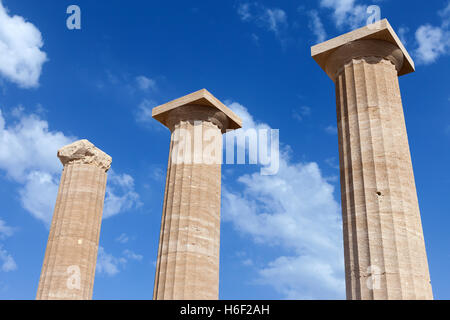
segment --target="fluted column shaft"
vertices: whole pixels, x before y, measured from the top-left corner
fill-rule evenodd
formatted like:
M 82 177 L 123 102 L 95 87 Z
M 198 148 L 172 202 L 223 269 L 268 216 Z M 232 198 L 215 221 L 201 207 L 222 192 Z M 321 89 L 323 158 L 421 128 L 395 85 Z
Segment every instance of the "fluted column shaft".
M 94 279 L 101 223 L 107 176 L 105 167 L 94 163 L 87 164 L 85 159 L 79 159 L 79 153 L 75 161 L 70 160 L 64 165 L 46 250 L 37 295 L 37 300 L 87 300 L 92 299 Z
M 172 131 L 160 239 L 154 291 L 154 299 L 163 300 L 218 300 L 219 288 L 220 211 L 222 142 L 221 132 L 225 118 L 221 113 L 207 115 L 212 111 L 205 107 L 185 106 L 180 110 L 172 111 L 170 127 Z
M 402 64 L 402 55 L 393 45 L 379 40 L 361 40 L 340 49 L 330 59 L 329 67 L 336 70 L 336 90 L 341 182 L 347 298 L 352 299 L 433 299 L 418 202 L 399 85 L 397 71 Z

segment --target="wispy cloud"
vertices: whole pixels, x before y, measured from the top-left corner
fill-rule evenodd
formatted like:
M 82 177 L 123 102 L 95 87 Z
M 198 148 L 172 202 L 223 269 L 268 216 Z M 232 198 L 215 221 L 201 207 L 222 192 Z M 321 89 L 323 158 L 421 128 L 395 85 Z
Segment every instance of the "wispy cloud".
M 127 249 L 123 251 L 123 255 L 127 258 L 131 260 L 142 261 L 143 257 L 143 255 L 138 254 L 128 249 Z
M 97 262 L 96 269 L 96 273 L 102 275 L 110 276 L 114 276 L 118 274 L 122 269 L 124 269 L 127 264 L 130 260 L 137 261 L 142 261 L 143 257 L 142 255 L 137 254 L 132 251 L 127 249 L 123 251 L 122 256 L 118 257 L 114 256 L 114 255 L 107 252 L 105 250 L 102 246 L 99 246 Z
M 10 254 L 3 248 L 3 244 L 1 242 L 0 244 L 0 271 L 7 272 L 13 271 L 17 269 L 17 265 L 14 259 L 11 254 Z M 13 235 L 15 229 L 7 225 L 6 222 L 1 219 L 0 220 L 0 240 L 3 240 Z
M 153 89 L 153 90 L 156 89 L 156 81 L 145 76 L 141 76 L 143 75 L 136 77 L 136 81 L 139 89 L 146 91 L 146 90 Z
M 310 29 L 315 36 L 316 38 L 316 42 L 319 43 L 323 42 L 326 40 L 327 36 L 324 26 L 321 20 L 317 11 L 316 10 L 312 10 L 308 12 L 309 18 L 309 23 L 308 25 Z
M 328 126 L 324 129 L 327 134 L 333 135 L 337 135 L 338 131 L 337 127 L 333 125 L 330 125 Z
M 302 106 L 298 108 L 297 108 L 292 111 L 292 115 L 295 120 L 299 121 L 303 121 L 305 117 L 312 115 L 311 114 L 311 108 L 307 106 Z
M 106 252 L 102 246 L 99 246 L 98 253 L 96 268 L 96 274 L 104 274 L 108 276 L 113 276 L 119 273 L 120 269 L 120 266 L 126 263 L 126 259 L 122 257 L 123 258 L 116 258 L 111 254 Z
M 280 36 L 281 33 L 288 25 L 287 15 L 285 11 L 279 8 L 270 8 L 266 6 L 256 2 L 252 3 L 247 2 L 245 3 L 241 3 L 238 7 L 237 12 L 242 21 L 247 22 L 253 22 L 260 27 L 270 31 L 274 33 L 275 35 Z
M 0 239 L 4 239 L 13 235 L 15 229 L 7 225 L 5 221 L 3 221 L 0 217 Z
M 129 238 L 127 234 L 123 233 L 120 236 L 115 239 L 115 241 L 116 241 L 123 244 L 127 243 L 129 240 Z
M 408 44 L 407 35 L 409 31 L 409 28 L 404 26 L 403 26 L 398 29 L 398 35 L 402 43 L 406 46 Z
M 152 109 L 157 105 L 154 101 L 146 99 L 144 99 L 138 106 L 136 112 L 136 121 L 140 123 L 148 124 L 152 125 L 156 123 L 154 119 L 152 117 Z
M 17 269 L 17 265 L 15 261 L 11 255 L 4 249 L 2 244 L 0 244 L 0 257 L 1 267 L 1 271 L 6 272 L 14 271 Z
M 320 7 L 333 10 L 332 14 L 333 20 L 336 26 L 341 29 L 345 27 L 355 29 L 364 25 L 368 17 L 367 11 L 368 5 L 362 4 L 357 4 L 355 0 L 319 0 Z

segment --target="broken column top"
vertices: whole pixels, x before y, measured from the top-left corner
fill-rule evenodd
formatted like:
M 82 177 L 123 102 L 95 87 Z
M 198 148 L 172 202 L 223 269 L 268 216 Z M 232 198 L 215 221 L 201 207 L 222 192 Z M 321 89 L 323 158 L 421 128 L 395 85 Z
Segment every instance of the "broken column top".
M 223 128 L 232 130 L 242 128 L 242 121 L 235 113 L 216 98 L 211 93 L 205 89 L 200 90 L 164 104 L 156 107 L 152 111 L 152 117 L 164 125 L 170 127 L 168 123 L 168 116 L 170 112 L 178 108 L 190 105 L 200 106 L 211 109 L 211 108 L 221 112 L 227 117 L 227 128 Z
M 401 68 L 398 72 L 399 76 L 414 72 L 415 68 L 414 62 L 397 35 L 389 23 L 387 19 L 384 19 L 375 23 L 350 32 L 311 47 L 311 55 L 324 71 L 333 79 L 333 75 L 328 74 L 327 69 L 327 62 L 330 55 L 343 46 L 354 41 L 361 40 L 380 40 L 389 42 L 399 48 L 403 54 L 404 58 L 403 66 Z
M 67 164 L 90 164 L 95 165 L 107 171 L 109 170 L 112 162 L 112 158 L 108 155 L 93 145 L 92 143 L 85 139 L 83 139 L 63 147 L 58 151 L 57 155 L 60 160 L 64 166 Z

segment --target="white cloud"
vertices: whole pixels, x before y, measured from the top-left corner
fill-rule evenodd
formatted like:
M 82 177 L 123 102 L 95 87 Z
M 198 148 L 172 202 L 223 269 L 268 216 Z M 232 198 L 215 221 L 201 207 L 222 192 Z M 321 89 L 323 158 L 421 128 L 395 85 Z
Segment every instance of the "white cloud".
M 123 233 L 120 236 L 115 239 L 118 242 L 124 244 L 128 242 L 129 240 L 129 238 L 127 234 Z
M 430 64 L 434 62 L 442 55 L 447 54 L 450 47 L 450 32 L 445 30 L 440 27 L 435 27 L 428 24 L 419 27 L 415 34 L 418 47 L 415 52 L 417 58 L 419 63 L 426 64 Z
M 18 108 L 13 113 L 14 122 L 7 126 L 1 110 L 0 111 L 0 170 L 4 170 L 9 178 L 23 185 L 19 192 L 22 206 L 38 219 L 49 225 L 51 220 L 59 181 L 58 176 L 61 172 L 62 166 L 56 156 L 59 148 L 74 141 L 74 138 L 66 136 L 62 133 L 49 131 L 48 123 L 35 115 L 25 115 L 22 108 Z
M 106 252 L 102 246 L 99 246 L 98 253 L 96 268 L 96 273 L 101 274 L 105 274 L 109 276 L 113 276 L 117 274 L 120 270 L 119 271 L 120 265 L 127 263 L 125 258 L 117 258 L 113 256 L 113 255 Z
M 0 270 L 4 272 L 6 272 L 13 271 L 17 269 L 17 265 L 15 261 L 11 255 L 4 249 L 3 250 L 3 245 L 4 244 L 0 243 Z M 15 230 L 11 227 L 6 224 L 6 222 L 1 219 L 0 220 L 0 240 L 2 240 L 8 237 L 12 236 Z
M 156 84 L 155 80 L 149 78 L 145 76 L 137 76 L 136 79 L 138 86 L 138 88 L 145 91 L 145 90 L 152 89 L 154 90 L 156 88 Z
M 105 200 L 103 217 L 105 219 L 118 214 L 124 212 L 128 211 L 141 205 L 141 203 L 139 199 L 139 195 L 135 192 L 134 183 L 134 179 L 130 175 L 126 174 L 117 174 L 111 169 L 108 175 L 108 181 L 106 191 L 106 196 Z
M 302 106 L 298 108 L 297 108 L 292 111 L 292 114 L 293 118 L 299 121 L 301 121 L 306 117 L 310 115 L 311 115 L 311 108 L 307 106 Z
M 329 264 L 324 263 L 323 258 L 318 258 L 308 255 L 303 256 L 288 257 L 282 256 L 269 263 L 268 266 L 260 271 L 261 278 L 259 282 L 273 285 L 278 291 L 284 295 L 286 299 L 295 299 L 299 300 L 314 299 L 323 299 L 328 298 L 337 299 L 343 297 L 344 289 L 344 280 L 337 276 L 335 268 Z
M 250 235 L 255 242 L 262 245 L 277 246 L 290 253 L 290 255 L 281 255 L 258 270 L 258 282 L 271 286 L 286 298 L 313 298 L 317 299 L 336 298 L 343 298 L 345 294 L 342 234 L 339 205 L 333 197 L 334 187 L 327 182 L 316 163 L 295 163 L 291 161 L 287 152 L 281 152 L 279 174 L 271 176 L 263 176 L 258 173 L 244 175 L 238 178 L 239 185 L 232 188 L 225 183 L 223 194 L 223 219 L 232 223 L 242 233 Z M 267 124 L 256 123 L 243 106 L 234 103 L 234 110 L 238 109 L 244 121 L 244 128 L 263 126 L 268 128 Z
M 346 26 L 355 29 L 361 27 L 366 23 L 368 17 L 367 10 L 368 5 L 363 5 L 355 4 L 356 0 L 320 0 L 320 6 L 323 8 L 327 8 L 333 10 L 333 19 L 335 24 L 338 28 L 342 28 Z
M 265 6 L 255 2 L 256 3 L 241 3 L 238 8 L 237 12 L 240 17 L 242 21 L 249 22 L 255 22 L 257 25 L 275 33 L 277 36 L 284 29 L 288 26 L 287 15 L 285 11 L 281 9 L 277 8 L 269 8 Z
M 240 153 L 248 157 L 248 163 L 257 164 L 258 162 L 258 152 L 249 152 L 248 148 L 246 148 L 247 140 L 246 135 L 249 131 L 246 129 L 253 129 L 260 130 L 271 129 L 268 125 L 261 123 L 255 123 L 253 118 L 245 107 L 238 103 L 229 101 L 225 101 L 226 105 L 235 113 L 241 118 L 243 124 L 241 129 L 235 130 L 227 133 L 225 138 L 234 139 L 237 147 L 237 152 L 238 156 Z M 277 154 L 270 155 L 270 160 L 274 159 L 279 155 Z M 261 142 L 258 140 L 258 148 Z M 226 142 L 224 142 L 224 147 L 226 147 Z M 259 137 L 256 138 L 259 140 Z
M 44 222 L 46 226 L 50 226 L 56 201 L 59 183 L 58 174 L 52 174 L 47 172 L 37 171 L 33 171 L 27 176 L 27 180 L 24 186 L 19 191 L 22 206 L 36 218 Z
M 48 60 L 45 52 L 41 51 L 43 44 L 41 33 L 32 23 L 26 21 L 23 17 L 15 15 L 10 16 L 0 0 L 0 74 L 7 79 L 17 84 L 21 87 L 26 88 L 35 87 L 39 85 L 39 79 L 43 64 Z
M 13 271 L 17 269 L 17 265 L 15 261 L 11 255 L 5 250 L 4 251 L 3 246 L 4 245 L 0 244 L 0 254 L 1 270 L 4 272 L 8 272 Z
M 156 122 L 152 117 L 152 109 L 157 105 L 154 101 L 146 99 L 144 99 L 138 106 L 137 110 L 135 114 L 136 118 L 136 121 L 139 123 L 150 125 L 151 127 L 156 126 Z
M 316 42 L 319 43 L 326 41 L 327 35 L 322 22 L 316 10 L 312 10 L 308 13 L 310 19 L 309 24 L 308 26 L 315 36 L 316 38 Z
M 14 228 L 11 227 L 7 225 L 5 221 L 3 221 L 0 217 L 0 239 L 3 239 L 12 236 L 14 232 Z
M 245 266 L 253 266 L 253 260 L 249 258 L 248 258 L 244 260 L 243 259 L 242 264 Z
M 286 13 L 282 10 L 277 8 L 273 8 L 273 9 L 266 8 L 263 15 L 259 18 L 266 23 L 269 29 L 270 30 L 276 33 L 279 33 L 280 29 L 281 28 L 287 25 L 287 17 Z
M 56 156 L 57 150 L 61 147 L 74 141 L 74 138 L 65 136 L 62 132 L 49 131 L 48 123 L 35 115 L 26 115 L 16 112 L 15 122 L 8 126 L 0 109 L 0 168 L 6 171 L 9 177 L 20 182 L 25 182 L 30 172 L 37 170 L 52 173 L 57 173 L 61 171 L 62 166 Z
M 106 252 L 102 246 L 99 246 L 98 253 L 97 263 L 96 268 L 96 274 L 103 274 L 109 276 L 114 276 L 120 272 L 123 267 L 127 264 L 129 260 L 137 261 L 141 261 L 143 258 L 143 256 L 135 253 L 128 249 L 123 251 L 123 257 L 116 257 L 111 254 Z
M 415 34 L 417 45 L 417 47 L 414 53 L 419 64 L 430 64 L 435 62 L 441 56 L 449 54 L 450 50 L 450 32 L 449 28 L 450 24 L 450 1 L 445 8 L 437 13 L 441 18 L 441 26 L 435 26 L 428 24 L 423 25 L 418 28 Z
M 408 41 L 407 40 L 407 35 L 409 31 L 409 28 L 407 27 L 400 27 L 398 30 L 398 35 L 402 43 L 406 46 Z
M 0 170 L 5 171 L 8 178 L 20 184 L 19 196 L 22 206 L 36 218 L 44 223 L 47 227 L 50 225 L 57 194 L 62 166 L 57 156 L 57 150 L 64 146 L 73 142 L 77 138 L 66 136 L 63 132 L 50 131 L 47 121 L 41 119 L 36 115 L 25 115 L 22 108 L 13 111 L 13 120 L 8 126 L 0 109 Z M 139 195 L 135 192 L 133 178 L 126 174 L 117 174 L 111 170 L 108 181 L 105 203 L 104 217 L 106 218 L 130 209 L 139 204 Z
M 325 163 L 329 166 L 333 168 L 338 170 L 340 169 L 339 165 L 339 161 L 334 157 L 330 157 L 330 158 L 325 159 Z
M 133 251 L 127 249 L 123 251 L 123 255 L 129 259 L 131 260 L 142 261 L 143 257 L 142 255 L 134 253 Z
M 330 125 L 325 128 L 325 132 L 331 135 L 337 135 L 338 131 L 336 126 L 332 125 Z
M 448 3 L 446 7 L 442 10 L 438 12 L 439 15 L 442 19 L 442 27 L 445 28 L 449 27 L 450 23 L 450 1 L 448 1 Z

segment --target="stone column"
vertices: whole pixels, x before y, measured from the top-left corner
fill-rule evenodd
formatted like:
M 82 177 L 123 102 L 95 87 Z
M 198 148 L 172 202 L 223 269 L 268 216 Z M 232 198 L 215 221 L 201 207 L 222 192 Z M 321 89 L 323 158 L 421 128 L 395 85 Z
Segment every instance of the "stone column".
M 107 172 L 111 164 L 111 157 L 100 150 L 87 140 L 81 140 L 62 148 L 58 152 L 58 156 L 64 167 L 58 193 L 40 280 L 37 295 L 37 300 L 88 300 L 92 299 L 96 263 L 107 176 Z
M 197 92 L 155 108 L 152 116 L 168 127 L 172 131 L 163 209 L 154 293 L 154 300 L 217 300 L 219 293 L 219 269 L 220 223 L 222 141 L 222 133 L 229 129 L 235 129 L 241 127 L 241 120 L 225 106 L 204 89 Z
M 414 64 L 387 21 L 383 20 L 377 29 L 373 24 L 312 48 L 313 56 L 335 82 L 336 91 L 340 162 L 346 281 L 347 299 L 433 299 L 419 208 L 398 80 L 398 76 L 414 71 Z

